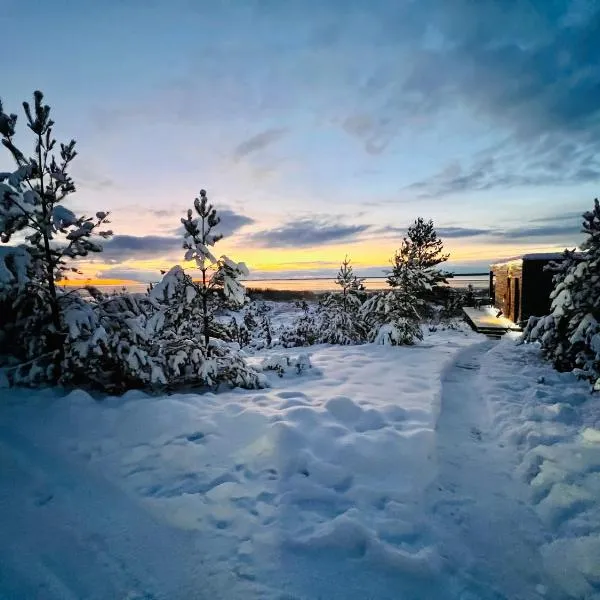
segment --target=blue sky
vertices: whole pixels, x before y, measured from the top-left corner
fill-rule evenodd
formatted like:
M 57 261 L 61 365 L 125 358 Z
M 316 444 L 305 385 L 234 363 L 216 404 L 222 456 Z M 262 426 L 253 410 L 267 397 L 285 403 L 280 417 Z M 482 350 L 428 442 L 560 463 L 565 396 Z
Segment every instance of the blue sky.
M 151 280 L 160 268 L 180 260 L 177 222 L 202 186 L 223 212 L 226 237 L 220 249 L 248 262 L 256 274 L 329 273 L 348 252 L 362 273 L 379 272 L 400 242 L 405 227 L 417 216 L 433 218 L 452 255 L 451 264 L 458 268 L 480 268 L 497 259 L 526 252 L 575 246 L 580 240 L 578 214 L 591 206 L 600 178 L 600 4 L 592 0 L 386 0 L 260 0 L 104 0 L 100 2 L 2 0 L 0 51 L 3 74 L 0 95 L 7 111 L 17 112 L 34 89 L 41 89 L 52 107 L 58 139 L 77 138 L 80 155 L 72 171 L 79 189 L 69 202 L 80 211 L 111 209 L 116 238 L 107 244 L 107 254 L 87 267 L 88 274 Z M 7 154 L 0 155 L 0 168 L 9 167 Z

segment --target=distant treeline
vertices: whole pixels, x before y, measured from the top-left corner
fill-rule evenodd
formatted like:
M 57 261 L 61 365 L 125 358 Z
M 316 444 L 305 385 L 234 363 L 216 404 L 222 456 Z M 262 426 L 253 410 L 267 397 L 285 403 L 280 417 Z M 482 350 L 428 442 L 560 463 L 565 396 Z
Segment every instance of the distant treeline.
M 298 300 L 317 300 L 320 294 L 321 293 L 307 290 L 279 290 L 264 288 L 247 287 L 246 289 L 247 293 L 251 300 L 291 301 Z

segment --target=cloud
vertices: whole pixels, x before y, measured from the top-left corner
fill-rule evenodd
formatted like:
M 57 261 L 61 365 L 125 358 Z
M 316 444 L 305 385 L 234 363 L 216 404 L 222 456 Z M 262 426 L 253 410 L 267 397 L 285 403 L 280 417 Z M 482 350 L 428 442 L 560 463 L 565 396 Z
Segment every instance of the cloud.
M 170 217 L 174 216 L 174 213 L 179 211 L 167 210 L 159 209 L 157 210 L 149 210 L 148 212 L 157 217 Z
M 216 229 L 220 233 L 225 237 L 228 237 L 243 227 L 255 223 L 254 219 L 245 215 L 236 212 L 230 209 L 222 209 L 218 211 L 221 221 Z
M 263 149 L 281 139 L 287 132 L 287 128 L 271 128 L 253 136 L 238 145 L 234 150 L 234 159 L 236 162 L 255 152 Z
M 493 164 L 474 157 L 470 164 L 462 164 L 458 175 L 440 172 L 413 184 L 412 190 L 420 190 L 423 197 L 497 188 L 596 183 L 600 178 L 600 105 L 597 100 L 600 89 L 600 64 L 597 47 L 597 32 L 600 28 L 600 5 L 596 2 L 548 2 L 544 0 L 511 3 L 511 10 L 507 12 L 501 0 L 487 0 L 476 3 L 460 0 L 445 9 L 439 0 L 430 0 L 431 27 L 437 31 L 443 41 L 439 48 L 423 48 L 416 53 L 412 69 L 402 84 L 399 103 L 406 112 L 421 111 L 424 104 L 432 115 L 455 105 L 465 106 L 481 121 L 491 123 L 496 130 L 505 132 L 504 149 L 491 146 L 486 151 L 493 156 Z M 405 104 L 407 97 L 414 100 L 414 107 Z
M 359 102 L 349 103 L 345 115 L 336 121 L 345 132 L 361 141 L 367 153 L 375 154 L 386 149 L 394 138 L 406 131 L 413 136 L 420 127 L 434 133 L 437 122 L 446 127 L 455 116 L 471 121 L 479 132 L 490 140 L 487 152 L 495 161 L 492 169 L 477 153 L 461 164 L 461 173 L 455 177 L 438 173 L 413 184 L 423 197 L 497 188 L 586 184 L 600 181 L 600 103 L 600 64 L 598 60 L 597 33 L 600 29 L 600 4 L 593 0 L 565 1 L 532 0 L 511 2 L 509 11 L 504 0 L 459 0 L 449 3 L 444 0 L 423 0 L 412 4 L 412 20 L 416 33 L 405 44 L 393 38 L 395 22 L 389 19 L 389 27 L 381 30 L 381 44 L 394 44 L 396 60 L 390 53 L 369 68 L 358 86 Z M 379 6 L 373 13 L 383 19 L 385 11 Z M 504 148 L 497 147 L 493 140 L 503 138 Z M 398 3 L 404 13 L 411 10 L 408 4 Z
M 581 233 L 581 226 L 578 224 L 559 224 L 555 225 L 544 225 L 536 227 L 527 227 L 515 228 L 507 230 L 502 234 L 504 238 L 511 241 L 515 239 L 525 240 L 531 238 L 542 238 L 549 240 L 557 238 L 562 239 L 571 239 Z
M 215 233 L 220 233 L 223 237 L 227 238 L 240 229 L 245 226 L 255 223 L 254 219 L 245 215 L 238 213 L 231 209 L 220 209 L 217 214 L 221 218 L 221 222 L 219 224 L 214 230 Z M 174 234 L 181 238 L 184 233 L 184 229 L 182 223 L 174 230 Z
M 539 223 L 549 223 L 558 221 L 561 222 L 570 221 L 574 221 L 581 225 L 583 220 L 582 216 L 584 212 L 583 210 L 579 211 L 571 211 L 563 213 L 556 215 L 547 216 L 530 219 L 529 218 L 530 222 Z
M 441 0 L 430 0 L 431 10 L 427 13 L 432 28 L 438 32 L 442 42 L 438 48 L 422 48 L 403 86 L 403 92 L 415 95 L 417 100 L 435 100 L 435 106 L 445 105 L 457 96 L 481 112 L 501 119 L 521 135 L 534 136 L 549 130 L 571 133 L 597 123 L 600 107 L 597 101 L 600 67 L 597 58 L 597 32 L 600 26 L 600 7 L 594 2 L 549 2 L 545 0 L 512 3 L 508 12 L 502 0 L 486 0 L 476 3 L 465 0 L 457 0 L 451 6 Z M 577 3 L 583 8 L 579 17 L 575 12 Z
M 354 236 L 364 233 L 369 229 L 369 225 L 337 225 L 325 220 L 309 219 L 302 219 L 287 223 L 278 228 L 256 232 L 247 236 L 244 242 L 262 247 L 282 248 L 287 247 L 306 247 L 321 246 L 348 240 Z
M 96 279 L 100 280 L 117 279 L 121 279 L 141 282 L 142 283 L 158 282 L 162 276 L 162 275 L 159 269 L 154 270 L 129 268 L 112 268 L 95 274 Z
M 250 245 L 269 248 L 295 248 L 316 247 L 351 241 L 379 240 L 392 239 L 397 241 L 405 235 L 408 227 L 386 226 L 382 227 L 374 224 L 336 224 L 333 216 L 314 219 L 299 219 L 285 223 L 278 227 L 249 234 L 241 239 L 241 245 Z M 529 226 L 508 227 L 466 226 L 437 226 L 436 231 L 441 240 L 456 239 L 471 239 L 479 243 L 526 243 L 534 239 L 537 243 L 555 243 L 568 245 L 578 238 L 580 230 L 580 215 L 575 212 L 568 212 L 560 215 L 551 215 L 532 220 Z
M 455 239 L 476 238 L 476 242 L 491 243 L 502 243 L 513 244 L 517 242 L 526 243 L 533 240 L 537 243 L 550 243 L 569 244 L 581 237 L 581 212 L 569 211 L 564 213 L 529 219 L 529 226 L 507 227 L 498 226 L 489 227 L 436 226 L 436 232 L 441 239 Z M 370 231 L 375 234 L 382 235 L 391 234 L 390 237 L 398 238 L 406 235 L 407 228 L 391 226 L 381 227 L 371 226 Z
M 436 232 L 440 238 L 467 238 L 488 235 L 494 233 L 494 230 L 487 228 L 476 228 L 449 226 L 447 227 L 436 227 Z M 390 226 L 379 228 L 374 228 L 373 233 L 392 234 L 395 236 L 402 236 L 406 235 L 408 227 L 403 228 Z
M 371 155 L 378 155 L 384 152 L 393 139 L 396 133 L 396 128 L 391 117 L 381 116 L 376 117 L 363 113 L 356 113 L 348 116 L 342 122 L 342 127 L 346 133 L 362 141 L 366 152 Z
M 114 189 L 118 187 L 115 181 L 111 178 L 103 174 L 101 166 L 89 162 L 75 162 L 73 169 L 73 177 L 76 187 L 96 191 L 104 191 Z
M 404 190 L 416 191 L 419 198 L 432 198 L 467 192 L 490 190 L 496 188 L 531 187 L 550 186 L 567 186 L 594 183 L 600 180 L 600 161 L 583 154 L 566 156 L 565 151 L 559 146 L 551 150 L 545 149 L 540 141 L 527 146 L 528 151 L 525 155 L 521 154 L 525 148 L 507 155 L 479 158 L 464 166 L 456 161 L 449 164 L 439 172 L 409 185 Z
M 122 263 L 131 259 L 141 259 L 153 257 L 171 256 L 181 252 L 182 244 L 182 238 L 173 236 L 156 236 L 152 235 L 148 236 L 116 235 L 102 245 L 104 249 L 100 256 L 104 261 L 113 264 Z

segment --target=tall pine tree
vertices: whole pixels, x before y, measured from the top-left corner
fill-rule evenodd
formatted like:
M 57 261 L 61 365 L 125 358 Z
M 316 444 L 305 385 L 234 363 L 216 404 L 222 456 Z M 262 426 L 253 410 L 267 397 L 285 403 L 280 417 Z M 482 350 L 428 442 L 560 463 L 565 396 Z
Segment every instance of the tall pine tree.
M 55 153 L 56 141 L 53 134 L 54 121 L 50 117 L 50 106 L 43 104 L 43 93 L 35 91 L 33 105 L 23 102 L 27 125 L 34 138 L 34 152 L 28 157 L 15 143 L 17 114 L 5 114 L 0 101 L 0 133 L 3 145 L 8 151 L 16 164 L 16 172 L 0 173 L 0 240 L 6 244 L 15 236 L 24 240 L 24 247 L 31 258 L 29 266 L 29 293 L 39 297 L 37 312 L 48 311 L 49 321 L 43 333 L 47 343 L 45 350 L 55 354 L 57 368 L 53 376 L 60 376 L 60 365 L 66 328 L 63 316 L 64 310 L 63 294 L 58 286 L 59 281 L 68 278 L 68 272 L 79 272 L 74 260 L 102 250 L 102 246 L 92 238 L 96 235 L 106 239 L 112 235 L 111 231 L 101 229 L 107 221 L 108 212 L 97 212 L 95 217 L 78 216 L 63 205 L 63 201 L 75 191 L 75 185 L 67 171 L 77 154 L 74 140 L 60 146 Z
M 449 254 L 444 253 L 443 242 L 438 237 L 432 220 L 425 221 L 422 217 L 418 217 L 411 226 L 407 229 L 407 235 L 404 239 L 403 246 L 405 246 L 405 255 L 409 256 L 416 268 L 424 272 L 428 277 L 431 286 L 446 282 L 446 278 L 449 275 L 436 267 L 449 259 Z
M 555 286 L 551 296 L 552 301 L 550 314 L 540 318 L 531 318 L 524 333 L 524 341 L 540 341 L 544 355 L 551 360 L 557 369 L 565 371 L 576 370 L 578 374 L 592 382 L 595 390 L 600 391 L 600 205 L 597 198 L 592 210 L 583 214 L 582 232 L 587 236 L 581 247 L 581 253 L 566 250 L 562 261 L 551 266 L 556 273 L 554 279 Z

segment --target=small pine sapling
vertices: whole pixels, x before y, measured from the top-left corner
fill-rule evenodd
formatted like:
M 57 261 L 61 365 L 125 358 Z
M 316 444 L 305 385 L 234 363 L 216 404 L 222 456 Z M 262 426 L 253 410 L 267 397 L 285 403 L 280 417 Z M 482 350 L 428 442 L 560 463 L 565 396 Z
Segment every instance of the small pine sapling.
M 335 283 L 341 288 L 342 306 L 343 310 L 347 312 L 348 310 L 353 309 L 360 303 L 358 293 L 364 290 L 364 278 L 359 278 L 354 274 L 350 259 L 346 256 L 339 269 Z
M 204 345 L 208 348 L 210 344 L 210 332 L 214 314 L 214 308 L 220 292 L 230 302 L 242 306 L 246 299 L 244 286 L 240 283 L 239 278 L 248 275 L 248 270 L 244 262 L 236 263 L 224 255 L 217 259 L 210 249 L 221 239 L 222 235 L 215 232 L 215 228 L 219 225 L 220 219 L 215 208 L 208 201 L 206 190 L 201 190 L 199 197 L 194 200 L 194 210 L 188 209 L 187 218 L 180 219 L 185 229 L 184 236 L 185 261 L 195 260 L 200 273 L 200 280 L 193 282 L 201 304 Z
M 322 327 L 318 339 L 322 343 L 329 343 L 347 345 L 362 343 L 365 339 L 365 329 L 360 310 L 362 302 L 360 294 L 364 290 L 363 279 L 360 279 L 354 274 L 349 257 L 345 257 L 340 267 L 335 283 L 341 288 L 340 292 L 326 295 L 320 303 L 320 307 Z

